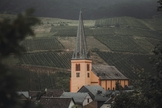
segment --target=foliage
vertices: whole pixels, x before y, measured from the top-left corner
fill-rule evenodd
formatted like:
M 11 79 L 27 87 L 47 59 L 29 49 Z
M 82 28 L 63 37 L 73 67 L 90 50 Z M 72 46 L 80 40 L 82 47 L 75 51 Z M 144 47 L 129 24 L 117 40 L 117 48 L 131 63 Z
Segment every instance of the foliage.
M 9 19 L 7 19 L 5 18 L 4 20 L 0 21 L 0 59 L 2 59 L 2 57 L 6 57 L 11 54 L 20 54 L 21 51 L 24 51 L 24 49 L 20 44 L 21 41 L 25 39 L 25 37 L 34 35 L 34 31 L 31 29 L 31 25 L 32 26 L 38 23 L 40 21 L 32 15 L 34 11 L 35 10 L 31 9 L 29 11 L 28 9 L 24 15 L 22 14 L 18 14 L 17 18 L 13 20 Z
M 29 108 L 36 106 L 27 101 L 21 101 L 17 93 L 16 92 L 17 85 L 19 80 L 18 81 L 17 75 L 16 77 L 12 71 L 13 70 L 8 70 L 8 68 L 4 65 L 2 63 L 2 59 L 6 58 L 7 57 L 11 54 L 20 55 L 20 52 L 25 50 L 23 48 L 20 44 L 20 42 L 28 36 L 31 35 L 31 36 L 35 34 L 34 33 L 30 26 L 32 26 L 38 23 L 39 21 L 37 18 L 32 15 L 34 11 L 33 9 L 29 9 L 23 14 L 18 14 L 17 18 L 16 18 L 13 20 L 6 18 L 5 18 L 1 21 L 0 22 L 0 107 L 3 108 Z
M 157 11 L 162 11 L 162 0 L 158 0 L 158 4 L 159 2 L 160 6 L 158 6 Z
M 115 102 L 112 104 L 112 108 L 154 108 L 149 106 L 152 106 L 150 102 L 149 104 L 150 101 L 145 99 L 144 95 L 136 91 L 132 91 L 134 92 L 122 92 L 115 98 Z

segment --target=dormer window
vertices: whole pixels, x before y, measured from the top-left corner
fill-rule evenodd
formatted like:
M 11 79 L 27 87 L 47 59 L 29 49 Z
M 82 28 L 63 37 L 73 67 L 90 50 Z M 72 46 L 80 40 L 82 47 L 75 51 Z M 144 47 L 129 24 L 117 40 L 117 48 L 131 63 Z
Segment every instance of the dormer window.
M 80 64 L 76 64 L 76 71 L 80 71 Z

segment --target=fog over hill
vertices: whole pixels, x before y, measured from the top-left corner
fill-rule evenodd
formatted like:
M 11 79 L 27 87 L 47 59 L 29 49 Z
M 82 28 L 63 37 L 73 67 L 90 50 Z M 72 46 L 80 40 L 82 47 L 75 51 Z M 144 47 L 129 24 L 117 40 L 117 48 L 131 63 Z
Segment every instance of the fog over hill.
M 78 19 L 78 14 L 80 10 L 82 10 L 84 14 L 83 15 L 84 19 L 94 19 L 110 17 L 129 16 L 139 18 L 149 18 L 159 14 L 161 13 L 156 12 L 156 7 L 157 9 L 158 4 L 156 0 L 0 0 L 0 12 L 2 13 L 6 12 L 7 13 L 19 13 L 27 9 L 28 8 L 32 7 L 36 9 L 35 15 L 43 17 L 55 17 L 69 19 Z

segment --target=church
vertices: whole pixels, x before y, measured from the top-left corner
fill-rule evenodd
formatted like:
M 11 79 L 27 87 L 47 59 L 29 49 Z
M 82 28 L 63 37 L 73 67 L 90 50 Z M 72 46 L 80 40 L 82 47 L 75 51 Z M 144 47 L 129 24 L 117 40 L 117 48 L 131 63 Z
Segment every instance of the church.
M 92 64 L 92 60 L 90 56 L 90 53 L 87 48 L 86 39 L 84 30 L 84 26 L 82 17 L 82 13 L 80 10 L 79 18 L 79 22 L 77 31 L 76 44 L 72 57 L 71 62 L 71 71 L 70 88 L 70 92 L 77 92 L 82 86 L 87 85 L 99 85 L 105 89 L 106 90 L 114 90 L 116 86 L 116 82 L 119 82 L 122 87 L 130 85 L 129 84 L 129 79 L 122 74 L 115 66 L 104 65 L 98 64 Z

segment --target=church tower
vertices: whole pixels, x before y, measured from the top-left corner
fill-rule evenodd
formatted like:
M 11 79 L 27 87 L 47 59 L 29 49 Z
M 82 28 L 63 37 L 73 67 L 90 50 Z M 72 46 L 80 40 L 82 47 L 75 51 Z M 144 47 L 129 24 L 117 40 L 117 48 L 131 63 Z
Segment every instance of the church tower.
M 83 85 L 87 85 L 90 84 L 91 80 L 90 78 L 91 74 L 92 64 L 92 60 L 91 60 L 89 51 L 87 49 L 85 34 L 84 30 L 84 26 L 82 18 L 82 13 L 80 10 L 79 19 L 78 28 L 77 32 L 76 43 L 75 49 L 72 56 L 71 63 L 71 71 L 70 88 L 70 92 L 77 92 Z

